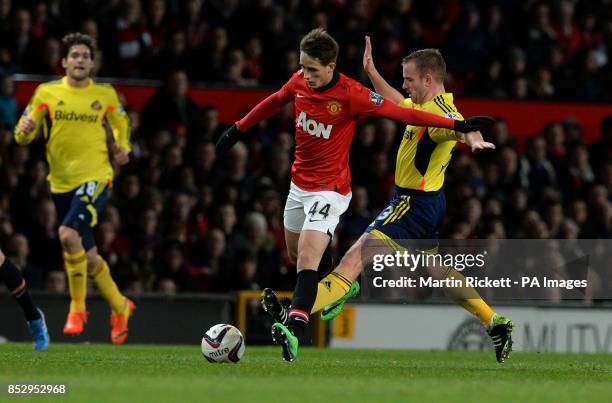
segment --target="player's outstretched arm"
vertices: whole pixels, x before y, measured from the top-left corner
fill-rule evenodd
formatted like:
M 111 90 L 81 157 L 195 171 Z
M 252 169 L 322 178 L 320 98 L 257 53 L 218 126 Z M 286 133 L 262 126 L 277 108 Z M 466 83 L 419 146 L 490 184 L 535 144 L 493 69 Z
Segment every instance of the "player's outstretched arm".
M 399 121 L 409 125 L 424 127 L 436 127 L 449 129 L 465 133 L 473 131 L 478 131 L 480 127 L 492 124 L 495 119 L 485 116 L 477 116 L 463 120 L 456 120 L 449 118 L 411 108 L 404 108 L 384 99 L 381 95 L 368 90 L 363 85 L 357 85 L 352 88 L 350 103 L 353 116 L 364 115 L 362 116 L 384 117 Z
M 386 80 L 380 75 L 375 66 L 372 55 L 372 48 L 370 38 L 369 36 L 365 36 L 365 47 L 363 57 L 363 67 L 371 81 L 377 93 L 381 94 L 385 98 L 397 104 L 403 100 L 404 98 L 402 94 L 386 82 Z
M 221 155 L 229 151 L 240 138 L 241 134 L 260 122 L 279 112 L 291 99 L 291 95 L 285 86 L 280 90 L 269 96 L 257 105 L 243 118 L 234 124 L 221 135 L 216 145 L 216 154 Z
M 463 121 L 456 120 L 449 118 L 411 108 L 403 108 L 388 101 L 384 101 L 378 110 L 374 110 L 374 115 L 393 119 L 410 125 L 424 127 L 439 127 L 454 130 L 458 130 L 457 125 L 465 128 Z M 466 132 L 473 131 L 471 130 L 459 130 Z

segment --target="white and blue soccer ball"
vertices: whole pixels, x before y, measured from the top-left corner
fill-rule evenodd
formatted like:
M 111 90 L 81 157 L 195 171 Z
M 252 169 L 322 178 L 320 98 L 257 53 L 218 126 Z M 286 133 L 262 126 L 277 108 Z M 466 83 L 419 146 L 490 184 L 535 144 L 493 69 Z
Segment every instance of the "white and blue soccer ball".
M 236 327 L 228 324 L 218 324 L 213 326 L 206 332 L 201 341 L 201 350 L 203 355 L 206 360 L 213 363 L 229 362 L 238 363 L 244 354 L 245 348 L 244 337 Z

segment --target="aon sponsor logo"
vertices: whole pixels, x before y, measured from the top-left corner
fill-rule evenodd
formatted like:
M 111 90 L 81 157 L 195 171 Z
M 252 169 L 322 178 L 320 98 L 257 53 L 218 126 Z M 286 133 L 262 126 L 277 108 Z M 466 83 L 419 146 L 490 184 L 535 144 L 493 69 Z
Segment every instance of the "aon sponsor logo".
M 306 114 L 303 110 L 298 117 L 297 122 L 297 127 L 302 127 L 302 129 L 308 133 L 317 137 L 321 137 L 321 136 L 325 139 L 329 139 L 333 125 L 325 125 L 316 121 L 312 119 L 308 119 Z

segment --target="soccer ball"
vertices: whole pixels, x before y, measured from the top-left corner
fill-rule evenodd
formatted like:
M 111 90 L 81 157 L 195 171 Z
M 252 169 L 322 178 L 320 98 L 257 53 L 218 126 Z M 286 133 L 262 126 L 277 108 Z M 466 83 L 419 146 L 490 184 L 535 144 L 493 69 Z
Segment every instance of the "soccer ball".
M 210 328 L 203 337 L 201 343 L 201 350 L 203 355 L 206 360 L 213 363 L 224 362 L 239 362 L 243 355 L 245 350 L 245 346 L 244 339 L 240 331 L 234 326 L 226 324 L 217 324 Z

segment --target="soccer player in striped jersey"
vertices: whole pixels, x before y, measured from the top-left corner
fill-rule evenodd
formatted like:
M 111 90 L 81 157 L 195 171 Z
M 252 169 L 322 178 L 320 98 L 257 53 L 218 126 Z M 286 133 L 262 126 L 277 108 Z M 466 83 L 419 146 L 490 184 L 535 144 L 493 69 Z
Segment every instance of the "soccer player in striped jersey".
M 262 101 L 242 119 L 237 122 L 221 136 L 217 146 L 218 154 L 224 153 L 240 139 L 241 134 L 256 124 L 280 111 L 286 104 L 293 103 L 295 111 L 296 137 L 295 161 L 292 168 L 292 180 L 284 214 L 285 237 L 289 254 L 297 263 L 297 280 L 290 311 L 286 315 L 286 326 L 278 321 L 272 327 L 273 340 L 282 347 L 283 358 L 287 361 L 293 361 L 298 353 L 299 340 L 304 333 L 317 292 L 317 270 L 340 217 L 348 207 L 351 198 L 350 173 L 348 162 L 348 153 L 358 118 L 371 116 L 391 118 L 409 124 L 456 129 L 468 132 L 473 130 L 474 124 L 489 119 L 477 117 L 465 121 L 398 106 L 335 70 L 339 45 L 325 30 L 316 29 L 305 35 L 300 44 L 300 68 L 282 88 Z M 268 307 L 264 296 L 264 308 Z
M 43 312 L 34 304 L 30 295 L 27 289 L 27 285 L 18 267 L 14 264 L 3 254 L 2 250 L 0 250 L 0 278 L 5 284 L 11 294 L 19 304 L 23 311 L 33 342 L 33 346 L 35 350 L 40 352 L 47 351 L 50 340 Z
M 368 241 L 384 245 L 391 250 L 400 251 L 406 250 L 394 240 L 404 239 L 431 240 L 432 249 L 437 250 L 438 227 L 442 221 L 446 206 L 443 185 L 446 171 L 457 141 L 466 143 L 474 153 L 495 148 L 494 144 L 484 141 L 480 132 L 463 133 L 459 130 L 409 124 L 406 128 L 398 151 L 395 178 L 395 194 L 387 207 L 382 211 L 345 255 L 335 270 L 318 284 L 317 298 L 310 313 L 322 310 L 322 317 L 328 321 L 339 314 L 345 301 L 359 292 L 359 284 L 356 280 L 363 269 L 363 259 L 368 260 L 368 256 L 362 256 L 363 246 Z M 453 95 L 444 90 L 446 63 L 437 49 L 426 49 L 415 51 L 403 59 L 403 88 L 410 94 L 410 98 L 403 97 L 401 93 L 389 85 L 376 69 L 372 58 L 370 38 L 366 36 L 366 44 L 363 63 L 364 67 L 376 90 L 388 100 L 405 108 L 425 111 L 442 116 L 461 118 L 453 102 Z M 498 362 L 503 362 L 509 355 L 512 345 L 511 333 L 513 329 L 512 321 L 496 314 L 472 287 L 453 288 L 447 287 L 443 289 L 447 296 L 480 319 L 493 341 Z M 287 308 L 280 303 L 274 294 L 269 294 L 269 312 L 278 318 L 283 317 Z M 450 267 L 445 274 L 444 278 L 464 280 L 463 276 Z
M 108 265 L 98 253 L 92 229 L 97 223 L 99 213 L 106 202 L 113 177 L 112 158 L 120 165 L 128 163 L 131 149 L 128 118 L 119 101 L 116 92 L 110 85 L 96 84 L 90 77 L 94 64 L 95 41 L 87 35 L 72 33 L 63 38 L 64 51 L 62 64 L 67 74 L 60 80 L 39 85 L 15 129 L 15 138 L 18 144 L 27 145 L 36 138 L 42 125 L 50 173 L 48 177 L 54 202 L 60 219 L 59 236 L 63 248 L 71 298 L 70 308 L 64 330 L 65 335 L 81 335 L 87 320 L 87 314 L 85 301 L 88 275 L 111 307 L 111 341 L 115 344 L 122 344 L 128 336 L 128 322 L 135 305 L 120 293 L 111 276 Z

